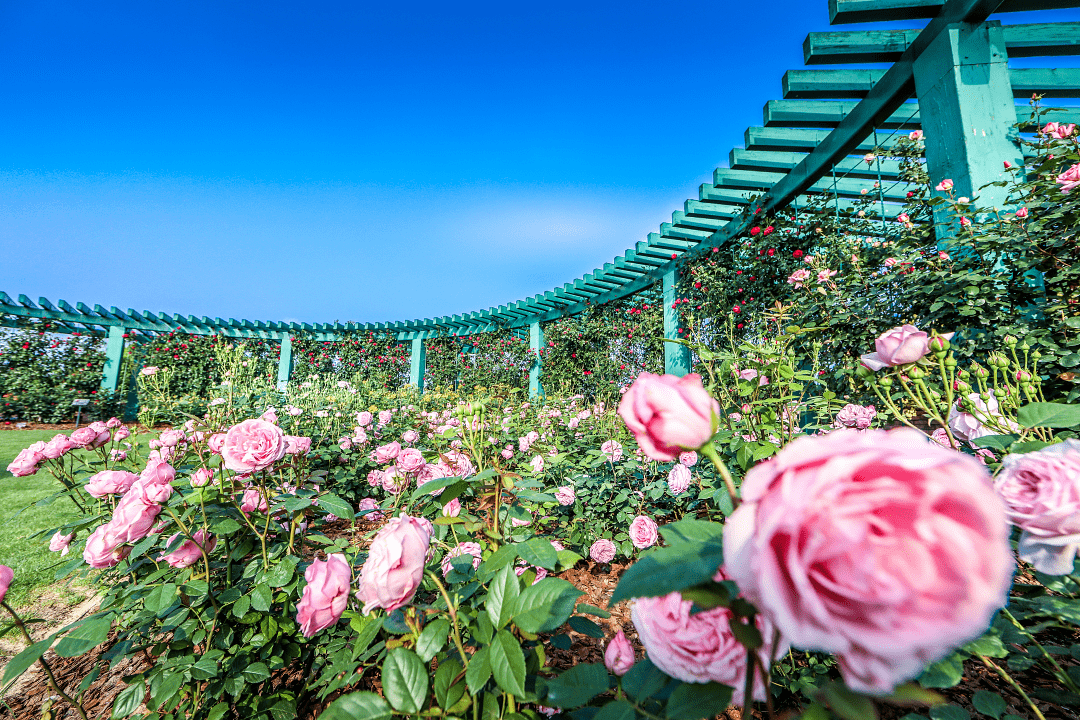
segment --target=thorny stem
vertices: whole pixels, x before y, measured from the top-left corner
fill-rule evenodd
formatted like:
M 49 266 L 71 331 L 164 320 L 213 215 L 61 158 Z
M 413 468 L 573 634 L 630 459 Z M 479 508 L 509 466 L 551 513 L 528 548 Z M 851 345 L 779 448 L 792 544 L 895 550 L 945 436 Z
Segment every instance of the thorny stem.
M 1030 639 L 1054 668 L 1059 679 L 1065 685 L 1073 692 L 1080 694 L 1080 691 L 1070 677 L 1030 632 L 1020 624 L 1007 608 L 1002 608 L 1001 612 L 1016 628 Z
M 1006 671 L 985 656 L 980 654 L 978 656 L 986 667 L 994 671 L 1002 677 L 1024 700 L 1033 711 L 1038 720 L 1045 720 L 1045 717 L 1027 694 Z
M 428 574 L 435 583 L 443 597 L 447 601 L 448 612 L 451 618 L 453 627 L 455 644 L 464 665 L 467 671 L 469 664 L 469 657 L 464 651 L 459 628 L 456 608 L 452 602 L 445 587 L 434 573 L 429 571 Z
M 68 695 L 59 687 L 54 674 L 49 664 L 43 656 L 38 658 L 37 662 L 41 665 L 47 677 L 49 685 L 54 692 L 76 709 L 79 715 L 82 720 L 89 720 L 82 705 Z M 0 601 L 0 605 L 13 617 L 14 622 L 29 645 L 33 645 L 34 641 L 25 626 L 22 620 L 6 602 Z

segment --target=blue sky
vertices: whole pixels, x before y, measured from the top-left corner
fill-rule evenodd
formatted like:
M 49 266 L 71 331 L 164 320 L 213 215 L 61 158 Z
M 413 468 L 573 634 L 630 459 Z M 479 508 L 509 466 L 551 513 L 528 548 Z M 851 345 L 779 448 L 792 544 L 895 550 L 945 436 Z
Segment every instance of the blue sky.
M 590 271 L 656 230 L 741 142 L 744 128 L 760 123 L 763 103 L 780 96 L 783 70 L 802 66 L 801 43 L 809 31 L 828 29 L 827 0 L 677 2 L 411 3 L 59 2 L 0 3 L 0 229 L 0 291 L 145 310 L 265 320 L 401 320 L 479 310 L 542 292 Z M 1060 11 L 1055 19 L 1080 20 L 1080 11 Z

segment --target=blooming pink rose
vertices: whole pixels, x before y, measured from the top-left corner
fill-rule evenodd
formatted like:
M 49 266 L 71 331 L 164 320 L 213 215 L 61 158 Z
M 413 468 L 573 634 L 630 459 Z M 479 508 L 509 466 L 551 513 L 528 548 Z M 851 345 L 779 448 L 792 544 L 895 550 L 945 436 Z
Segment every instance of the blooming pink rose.
M 154 523 L 161 511 L 161 507 L 158 503 L 147 502 L 141 495 L 130 493 L 123 497 L 116 507 L 112 517 L 108 524 L 113 537 L 121 543 L 134 543 L 149 535 Z
M 221 452 L 224 466 L 235 472 L 251 473 L 268 468 L 283 457 L 286 451 L 285 435 L 278 426 L 264 420 L 250 419 L 235 425 L 228 430 Z
M 555 496 L 561 506 L 567 506 L 572 505 L 575 501 L 576 496 L 574 488 L 571 486 L 560 486 L 555 493 Z
M 680 463 L 674 466 L 669 472 L 667 482 L 668 488 L 672 495 L 678 495 L 686 491 L 689 487 L 692 481 L 692 475 L 688 467 Z
M 635 664 L 635 654 L 633 648 L 622 629 L 620 629 L 617 635 L 609 641 L 604 654 L 604 664 L 610 672 L 620 677 L 626 674 Z
M 70 549 L 70 544 L 75 537 L 75 533 L 64 535 L 59 530 L 50 538 L 49 550 L 52 552 L 60 552 L 62 557 L 67 555 Z
M 7 471 L 15 477 L 23 477 L 32 475 L 36 473 L 38 469 L 38 465 L 44 458 L 43 452 L 46 443 L 39 442 L 31 446 L 20 451 L 16 457 L 7 467 Z
M 691 614 L 692 602 L 675 592 L 661 597 L 637 598 L 631 609 L 631 617 L 649 660 L 668 675 L 688 683 L 718 682 L 737 689 L 732 702 L 741 703 L 746 674 L 747 649 L 734 638 L 730 625 L 733 615 L 730 609 L 722 607 Z M 774 651 L 772 647 L 773 630 L 767 618 L 759 614 L 754 621 L 764 640 L 764 645 L 756 652 L 766 668 Z M 756 672 L 752 692 L 755 699 L 764 700 L 766 691 L 761 672 Z M 788 648 L 785 644 L 775 652 L 781 655 Z
M 482 557 L 482 547 L 476 542 L 467 541 L 459 544 L 449 551 L 444 557 L 441 563 L 442 576 L 446 577 L 453 568 L 452 561 L 455 558 L 470 555 L 473 569 L 478 568 L 481 563 Z
M 944 179 L 934 188 L 938 191 L 945 192 L 950 191 L 954 186 L 954 182 L 950 179 Z
M 447 465 L 444 477 L 468 477 L 475 473 L 475 469 L 469 457 L 458 450 L 454 450 L 446 453 L 442 456 L 445 460 Z
M 916 362 L 929 353 L 929 336 L 926 332 L 918 330 L 915 326 L 908 324 L 893 329 L 881 335 L 875 342 L 876 352 L 861 356 L 862 363 L 870 369 L 876 371 L 886 367 L 893 367 Z M 940 336 L 951 340 L 953 332 Z
M 378 412 L 378 423 L 381 425 L 385 425 L 391 422 L 392 418 L 392 410 L 383 410 Z
M 363 498 L 358 505 L 358 511 L 361 512 L 371 510 L 376 512 L 371 512 L 363 517 L 364 520 L 375 522 L 381 521 L 385 516 L 379 510 L 379 504 L 374 498 Z
M 737 372 L 737 374 L 740 379 L 749 381 L 758 378 L 758 372 L 754 369 L 745 369 Z
M 57 434 L 49 441 L 45 445 L 41 452 L 44 458 L 53 459 L 57 459 L 65 454 L 76 446 L 69 437 L 63 434 Z
M 509 448 L 505 448 L 499 453 L 504 459 L 508 460 L 512 459 L 514 455 L 514 451 Z
M 370 470 L 366 476 L 369 486 L 374 487 L 381 487 L 383 479 L 383 471 L 376 469 Z
M 92 424 L 76 430 L 70 435 L 70 439 L 76 446 L 86 448 L 92 449 L 100 447 L 109 441 L 110 437 L 110 432 L 108 428 L 104 427 L 104 423 L 92 423 Z
M 1001 500 L 993 492 L 986 469 L 973 458 L 929 443 L 920 432 L 901 430 L 842 431 L 795 439 L 770 460 L 748 470 L 742 486 L 743 504 L 728 518 L 724 530 L 725 566 L 744 594 L 799 648 L 836 653 L 846 685 L 859 692 L 884 693 L 984 630 L 994 612 L 1004 604 L 1015 565 L 1008 542 L 1009 530 Z
M 392 495 L 397 495 L 404 491 L 409 485 L 409 478 L 395 466 L 392 465 L 382 473 L 382 486 L 385 491 Z
M 347 437 L 343 437 L 339 439 L 338 444 L 341 451 L 346 451 L 352 448 L 353 444 L 351 438 Z
M 131 433 L 130 429 L 125 426 L 121 426 L 117 428 L 113 434 L 113 441 L 120 441 L 130 437 Z
M 356 422 L 358 426 L 364 427 L 368 426 L 372 421 L 372 414 L 367 411 L 362 411 L 356 414 Z
M 158 560 L 163 560 L 172 567 L 180 569 L 189 567 L 203 558 L 199 547 L 208 555 L 216 547 L 217 539 L 212 535 L 208 536 L 204 530 L 200 529 L 194 533 L 193 540 L 189 539 L 179 545 L 176 549 L 169 553 L 160 555 Z M 167 546 L 171 546 L 181 535 L 177 532 L 168 539 Z
M 913 141 L 917 141 L 923 139 L 924 135 L 922 130 L 915 130 L 908 133 L 908 138 Z
M 411 601 L 422 579 L 430 541 L 431 525 L 403 513 L 398 517 L 392 519 L 378 531 L 370 546 L 367 560 L 361 570 L 358 597 L 364 604 L 363 610 L 365 614 L 378 606 L 390 612 L 407 604 Z
M 397 458 L 401 451 L 401 447 L 399 443 L 395 441 L 378 447 L 374 451 L 375 457 L 375 461 L 381 464 L 389 463 Z
M 94 498 L 101 498 L 110 494 L 122 494 L 127 492 L 139 476 L 133 473 L 116 470 L 112 471 L 106 470 L 97 473 L 90 478 L 83 489 Z
M 700 448 L 709 441 L 713 433 L 713 418 L 719 416 L 719 404 L 704 390 L 699 374 L 689 374 L 681 378 L 671 375 L 660 376 L 649 373 L 642 373 L 622 398 L 618 411 L 646 455 L 655 460 L 670 461 L 684 450 Z
M 1080 441 L 1069 439 L 1034 452 L 1006 456 L 994 484 L 996 491 L 1005 502 L 1008 519 L 1023 530 L 1018 544 L 1020 557 L 1041 572 L 1053 575 L 1065 575 L 1073 572 L 1075 558 L 1080 548 Z
M 269 408 L 260 416 L 259 420 L 260 419 L 273 424 L 277 424 L 278 418 L 276 412 L 274 408 Z
M 246 514 L 258 511 L 266 514 L 268 506 L 266 499 L 258 488 L 253 487 L 245 489 L 241 501 L 241 511 Z
M 146 366 L 140 369 L 140 374 L 144 376 L 148 376 L 155 375 L 159 370 L 159 368 L 155 366 Z
M 145 468 L 139 476 L 145 478 L 148 482 L 156 484 L 166 484 L 172 482 L 175 478 L 175 469 L 164 460 L 151 458 L 149 459 Z
M 415 443 L 419 438 L 419 434 L 414 430 L 409 429 L 405 432 L 402 437 L 403 441 L 409 444 Z
M 160 435 L 160 440 L 163 446 L 168 447 L 174 447 L 186 440 L 186 437 L 183 431 L 172 429 L 163 431 Z
M 190 479 L 192 487 L 204 487 L 210 484 L 214 479 L 214 470 L 206 468 L 198 468 L 192 475 Z
M 529 463 L 531 468 L 534 473 L 542 473 L 544 469 L 544 461 L 542 456 L 536 455 Z
M 285 435 L 283 437 L 286 443 L 286 454 L 305 455 L 310 451 L 312 441 L 310 437 Z
M 616 554 L 616 546 L 610 539 L 602 538 L 597 540 L 590 546 L 589 555 L 592 560 L 599 563 L 608 563 L 612 561 Z
M 84 561 L 92 567 L 100 569 L 115 566 L 130 553 L 130 547 L 123 544 L 113 531 L 110 522 L 98 527 L 88 538 L 83 554 Z
M 619 462 L 623 456 L 623 447 L 618 441 L 612 440 L 608 440 L 601 444 L 601 453 L 605 455 L 607 460 L 613 463 Z
M 426 463 L 422 454 L 419 450 L 412 448 L 408 448 L 401 451 L 396 458 L 396 465 L 400 471 L 408 473 L 413 473 L 418 471 L 425 467 Z
M 1006 418 L 1000 413 L 997 398 L 990 394 L 985 401 L 978 393 L 970 393 L 967 397 L 973 413 L 961 409 L 959 402 L 950 408 L 948 423 L 955 437 L 966 442 L 971 442 L 982 437 L 1019 431 L 1019 424 Z
M 657 527 L 656 523 L 648 517 L 643 515 L 638 515 L 632 522 L 629 528 L 629 534 L 631 542 L 637 549 L 645 549 L 655 544 L 658 538 Z
M 210 436 L 207 442 L 208 447 L 212 453 L 220 454 L 224 446 L 226 438 L 226 434 L 222 433 L 215 433 Z
M 1067 170 L 1059 175 L 1056 180 L 1058 184 L 1062 185 L 1061 190 L 1062 194 L 1067 194 L 1073 189 L 1080 185 L 1080 163 L 1072 166 Z
M 786 282 L 794 286 L 794 288 L 799 289 L 810 279 L 811 275 L 810 269 L 801 268 L 796 270 L 788 277 Z
M 1076 128 L 1076 124 L 1066 124 L 1054 122 L 1049 122 L 1043 129 L 1043 133 L 1057 139 L 1065 139 L 1072 135 Z
M 143 502 L 153 504 L 166 502 L 173 492 L 171 484 L 171 474 L 148 474 L 144 471 L 131 485 L 124 497 L 140 497 Z M 163 463 L 163 467 L 174 473 L 171 467 Z M 150 462 L 159 462 L 151 458 Z
M 304 588 L 301 599 L 297 606 L 297 620 L 305 637 L 311 637 L 321 630 L 336 624 L 347 606 L 352 576 L 352 568 L 344 554 L 334 553 L 328 555 L 325 561 L 315 559 L 305 572 L 307 584 Z
M 110 417 L 105 423 L 106 427 L 113 429 L 120 427 L 122 425 L 122 421 L 116 417 Z
M 0 601 L 3 601 L 13 579 L 14 574 L 12 569 L 5 565 L 0 565 Z

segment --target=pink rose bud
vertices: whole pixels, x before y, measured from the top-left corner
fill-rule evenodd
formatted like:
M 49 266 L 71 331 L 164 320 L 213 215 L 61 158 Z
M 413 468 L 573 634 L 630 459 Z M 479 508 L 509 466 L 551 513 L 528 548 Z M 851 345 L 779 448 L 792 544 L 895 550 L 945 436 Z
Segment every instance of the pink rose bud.
M 1019 556 L 1041 572 L 1052 575 L 1072 574 L 1075 558 L 1080 547 L 1080 441 L 1068 439 L 1034 452 L 1006 456 L 994 484 L 996 492 L 1004 500 L 1008 519 L 1022 530 L 1019 542 Z
M 610 539 L 602 538 L 597 540 L 590 546 L 589 555 L 592 560 L 599 563 L 608 563 L 612 561 L 616 554 L 616 546 Z
M 622 398 L 618 411 L 644 452 L 653 460 L 672 461 L 681 451 L 702 448 L 711 438 L 714 430 L 713 418 L 719 416 L 719 404 L 704 390 L 699 374 L 689 374 L 681 378 L 671 375 L 660 376 L 645 372 L 641 374 Z
M 75 537 L 74 533 L 64 535 L 58 530 L 50 540 L 49 549 L 52 552 L 60 552 L 62 557 L 67 555 L 70 549 L 70 544 Z
M 212 535 L 208 537 L 204 530 L 200 529 L 195 532 L 193 538 L 183 542 L 170 553 L 160 555 L 158 560 L 163 560 L 172 567 L 180 569 L 188 567 L 203 559 L 202 550 L 209 554 L 216 546 L 217 539 Z M 166 546 L 171 546 L 182 536 L 179 532 L 169 538 Z
M 460 501 L 456 498 L 455 498 L 443 506 L 442 515 L 446 517 L 458 517 L 461 511 L 461 506 Z
M 626 674 L 635 664 L 635 654 L 632 646 L 626 637 L 624 631 L 620 629 L 617 635 L 609 641 L 604 654 L 604 663 L 609 671 L 620 677 Z
M 347 606 L 352 577 L 352 568 L 343 553 L 328 554 L 326 561 L 315 559 L 305 572 L 307 583 L 304 588 L 301 599 L 297 606 L 297 620 L 305 637 L 311 637 L 321 630 L 336 624 Z
M 245 515 L 257 511 L 266 513 L 268 509 L 267 501 L 258 488 L 249 488 L 244 491 L 241 502 L 241 510 Z
M 130 429 L 123 425 L 116 429 L 113 435 L 113 440 L 119 441 L 123 440 L 127 438 L 131 435 Z
M 128 491 L 139 476 L 133 473 L 122 471 L 101 471 L 92 476 L 83 489 L 94 498 L 101 498 L 111 494 L 122 494 Z
M 190 480 L 192 487 L 204 487 L 210 484 L 214 478 L 214 472 L 212 469 L 204 468 L 198 468 L 192 475 Z
M 110 419 L 105 422 L 106 427 L 112 429 L 116 429 L 122 425 L 122 421 L 115 417 L 111 417 Z
M 138 493 L 133 492 L 124 496 L 118 504 L 109 523 L 110 533 L 119 543 L 133 543 L 145 538 L 149 533 L 162 509 L 160 505 L 146 500 L 143 496 Z
M 390 612 L 406 605 L 411 601 L 422 579 L 431 537 L 431 524 L 423 519 L 411 517 L 403 513 L 398 517 L 392 519 L 378 531 L 370 546 L 367 560 L 361 570 L 358 597 L 364 604 L 363 610 L 365 614 L 378 607 Z
M 88 538 L 83 554 L 84 561 L 93 568 L 101 569 L 115 566 L 130 553 L 131 547 L 123 544 L 123 541 L 112 531 L 111 522 L 98 527 Z
M 1015 214 L 1017 218 L 1021 218 L 1022 219 L 1028 217 L 1029 212 L 1027 207 L 1022 207 L 1017 210 Z
M 275 424 L 259 419 L 249 419 L 231 427 L 226 434 L 221 453 L 225 467 L 235 472 L 250 473 L 268 468 L 285 455 L 286 445 L 283 432 Z
M 364 515 L 362 519 L 373 522 L 381 521 L 385 516 L 379 510 L 379 504 L 374 498 L 363 498 L 358 505 L 358 511 L 361 512 L 370 510 L 375 511 Z
M 179 430 L 164 430 L 160 436 L 160 441 L 163 447 L 175 447 L 186 439 L 183 432 Z
M 658 538 L 656 522 L 644 515 L 638 515 L 632 522 L 629 528 L 629 534 L 632 544 L 639 549 L 644 549 L 656 544 Z
M 67 435 L 57 434 L 49 441 L 45 445 L 41 452 L 44 458 L 51 459 L 57 459 L 65 454 L 76 446 Z
M 0 565 L 0 602 L 2 602 L 8 590 L 13 579 L 14 574 L 12 569 L 5 565 Z
M 857 692 L 884 694 L 964 643 L 983 634 L 995 612 L 1005 604 L 1014 567 L 1004 506 L 992 489 L 988 472 L 975 458 L 932 444 L 917 430 L 846 430 L 795 439 L 770 460 L 748 470 L 742 486 L 743 503 L 728 519 L 724 528 L 725 566 L 744 594 L 793 646 L 836 654 L 845 684 Z

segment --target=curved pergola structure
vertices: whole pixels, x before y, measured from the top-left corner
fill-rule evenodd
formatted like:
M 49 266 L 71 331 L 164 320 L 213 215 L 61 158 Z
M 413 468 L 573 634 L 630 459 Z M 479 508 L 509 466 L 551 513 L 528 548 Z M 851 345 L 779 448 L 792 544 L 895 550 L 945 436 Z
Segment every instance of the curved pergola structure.
M 181 332 L 279 340 L 282 344 L 279 382 L 288 382 L 292 364 L 291 335 L 304 331 L 327 341 L 355 331 L 387 333 L 412 344 L 411 382 L 422 390 L 425 360 L 424 339 L 444 335 L 465 335 L 503 329 L 527 329 L 534 351 L 543 345 L 542 323 L 579 313 L 590 307 L 629 296 L 660 281 L 663 285 L 665 337 L 678 338 L 678 318 L 672 307 L 680 261 L 709 251 L 748 230 L 758 211 L 770 212 L 826 196 L 841 210 L 852 206 L 876 180 L 876 217 L 884 223 L 897 215 L 906 197 L 895 161 L 864 162 L 862 154 L 893 143 L 899 134 L 924 129 L 927 167 L 931 178 L 952 178 L 957 194 L 970 196 L 1001 176 L 1003 159 L 1020 166 L 1022 159 L 1014 125 L 1028 120 L 1028 110 L 1015 101 L 1038 93 L 1054 98 L 1080 98 L 1080 69 L 1010 68 L 1009 57 L 1080 55 L 1080 22 L 1002 25 L 993 14 L 1080 7 L 1080 0 L 829 0 L 832 25 L 929 18 L 923 29 L 810 32 L 802 46 L 807 66 L 891 63 L 889 69 L 807 68 L 787 71 L 782 80 L 783 98 L 765 104 L 762 125 L 745 130 L 745 147 L 731 150 L 729 166 L 715 169 L 712 182 L 700 185 L 698 199 L 688 199 L 657 232 L 602 267 L 560 287 L 528 299 L 468 314 L 394 322 L 314 324 L 208 318 L 56 302 L 0 293 L 0 314 L 50 319 L 60 333 L 78 331 L 109 338 L 102 388 L 116 390 L 125 333 Z M 689 370 L 690 359 L 684 346 L 666 342 L 666 371 L 681 375 Z M 980 195 L 984 205 L 1004 206 L 1006 190 L 987 187 Z M 539 394 L 541 371 L 538 354 L 531 375 L 530 392 Z M 1056 121 L 1080 123 L 1080 108 L 1055 115 Z M 948 235 L 947 223 L 939 223 L 939 235 Z

